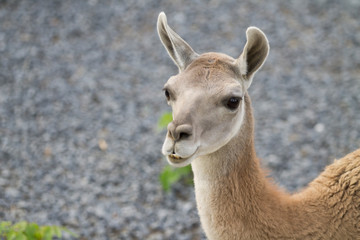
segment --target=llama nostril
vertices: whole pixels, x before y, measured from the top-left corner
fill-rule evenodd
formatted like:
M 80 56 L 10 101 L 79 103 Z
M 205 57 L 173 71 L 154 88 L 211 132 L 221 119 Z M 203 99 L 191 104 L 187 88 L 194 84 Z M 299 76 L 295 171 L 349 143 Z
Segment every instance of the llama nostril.
M 192 128 L 191 125 L 184 124 L 186 125 L 181 125 L 177 127 L 175 131 L 176 133 L 176 140 L 183 140 L 187 139 L 191 136 L 192 132 Z
M 185 124 L 177 126 L 176 126 L 173 122 L 168 125 L 168 130 L 169 136 L 175 140 L 175 141 L 184 140 L 188 138 L 192 135 L 192 129 L 191 125 Z
M 190 137 L 190 134 L 185 132 L 181 132 L 179 136 L 179 139 L 183 139 L 182 140 L 187 138 Z

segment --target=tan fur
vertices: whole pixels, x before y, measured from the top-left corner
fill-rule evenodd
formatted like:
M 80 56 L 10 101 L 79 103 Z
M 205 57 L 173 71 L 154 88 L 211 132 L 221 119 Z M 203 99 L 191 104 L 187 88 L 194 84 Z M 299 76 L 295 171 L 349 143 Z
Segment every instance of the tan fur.
M 162 153 L 167 156 L 169 163 L 175 166 L 183 166 L 191 163 L 193 168 L 197 206 L 201 222 L 208 239 L 360 239 L 360 149 L 333 163 L 304 190 L 296 194 L 291 195 L 277 189 L 266 177 L 256 156 L 254 145 L 254 123 L 250 98 L 247 91 L 254 75 L 260 68 L 266 59 L 269 49 L 266 37 L 258 28 L 247 29 L 247 43 L 242 54 L 236 60 L 224 54 L 214 53 L 198 54 L 167 25 L 165 14 L 161 13 L 158 22 L 158 30 L 165 47 L 179 68 L 180 73 L 170 78 L 164 87 L 171 95 L 168 101 L 172 107 L 174 120 L 169 126 Z M 233 96 L 243 96 L 239 107 L 235 110 L 229 110 L 226 106 L 226 100 Z

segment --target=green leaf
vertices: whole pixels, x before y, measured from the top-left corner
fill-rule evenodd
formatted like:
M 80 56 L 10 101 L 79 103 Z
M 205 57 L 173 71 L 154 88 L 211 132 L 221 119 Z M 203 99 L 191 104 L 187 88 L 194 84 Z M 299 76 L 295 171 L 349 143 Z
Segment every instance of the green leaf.
M 54 234 L 53 229 L 52 230 L 51 226 L 45 226 L 43 227 L 44 231 L 43 229 L 44 233 L 43 238 L 45 240 L 52 240 L 52 238 Z
M 0 221 L 0 236 L 7 233 L 8 232 L 11 225 L 11 222 L 6 221 L 2 221 L 1 223 Z
M 27 240 L 27 237 L 22 233 L 18 233 L 14 240 Z
M 172 167 L 168 165 L 166 166 L 165 166 L 159 177 L 160 182 L 164 191 L 168 192 L 173 184 L 177 182 L 182 178 L 188 176 L 190 177 L 191 173 L 192 173 L 191 166 L 191 165 L 185 166 L 187 167 L 177 168 L 172 168 Z
M 34 235 L 35 239 L 41 240 L 42 239 L 43 239 L 44 234 L 42 230 L 42 229 L 39 228 L 35 233 Z
M 168 124 L 173 120 L 172 118 L 172 114 L 171 112 L 167 112 L 163 114 L 160 118 L 158 122 L 158 128 L 161 130 L 167 127 Z
M 20 222 L 19 222 L 13 225 L 13 227 L 12 227 L 14 231 L 22 233 L 24 230 L 25 232 L 25 230 L 27 226 L 27 222 L 23 221 L 22 221 Z
M 27 236 L 28 240 L 35 240 L 40 238 L 39 234 L 37 234 L 39 231 L 39 226 L 35 223 L 28 223 L 26 228 L 24 232 L 25 235 Z
M 45 240 L 52 240 L 54 236 L 61 240 L 62 232 L 65 232 L 78 239 L 78 236 L 74 233 L 64 227 L 58 226 L 40 226 L 35 223 L 30 223 L 23 221 L 16 223 L 12 226 L 11 222 L 7 222 L 3 221 L 4 222 L 0 222 L 0 240 Z
M 62 236 L 61 227 L 56 226 L 52 226 L 52 228 L 53 232 L 56 237 L 61 238 Z
M 16 238 L 17 234 L 17 233 L 13 231 L 9 231 L 6 236 L 6 239 L 9 240 L 14 240 Z
M 165 166 L 163 170 L 159 176 L 159 179 L 162 186 L 163 190 L 167 192 L 170 188 L 170 184 L 168 178 L 169 180 L 169 166 Z
M 187 165 L 187 166 L 180 168 L 176 168 L 175 170 L 182 176 L 188 175 L 188 174 L 192 173 L 192 170 L 191 165 Z

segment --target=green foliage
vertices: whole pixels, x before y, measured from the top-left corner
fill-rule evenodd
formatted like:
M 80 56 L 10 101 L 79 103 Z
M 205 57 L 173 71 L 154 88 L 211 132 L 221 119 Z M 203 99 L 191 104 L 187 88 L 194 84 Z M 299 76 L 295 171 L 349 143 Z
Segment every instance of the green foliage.
M 165 166 L 161 173 L 159 177 L 160 182 L 164 191 L 169 191 L 172 185 L 177 182 L 181 179 L 183 179 L 187 182 L 191 182 L 192 180 L 192 172 L 191 165 L 186 166 L 181 168 L 172 168 L 172 167 L 168 165 L 166 166 Z
M 164 191 L 169 191 L 172 185 L 177 182 L 183 179 L 188 183 L 192 182 L 192 172 L 191 165 L 186 166 L 181 168 L 172 168 L 172 167 L 168 165 L 163 168 L 163 169 L 159 176 L 159 179 L 161 184 Z M 172 120 L 172 113 L 170 112 L 166 112 L 159 118 L 158 125 L 158 129 L 161 130 L 167 127 L 167 126 Z
M 30 223 L 23 221 L 13 224 L 7 221 L 2 221 L 0 224 L 0 239 L 3 240 L 51 240 L 55 237 L 59 239 L 62 238 L 62 233 L 65 232 L 69 234 L 74 237 L 78 236 L 67 229 L 63 227 L 57 226 L 40 226 L 35 223 Z
M 158 129 L 161 130 L 166 128 L 168 124 L 172 121 L 172 114 L 171 112 L 167 112 L 165 113 L 159 118 L 158 123 Z

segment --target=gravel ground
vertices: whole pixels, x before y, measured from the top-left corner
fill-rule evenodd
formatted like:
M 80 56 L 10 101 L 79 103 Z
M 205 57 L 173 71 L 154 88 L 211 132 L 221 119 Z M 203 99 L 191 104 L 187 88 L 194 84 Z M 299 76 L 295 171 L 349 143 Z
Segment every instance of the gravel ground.
M 248 26 L 258 26 L 267 34 L 271 47 L 270 55 L 263 69 L 257 74 L 250 90 L 255 110 L 256 126 L 256 147 L 259 156 L 278 184 L 292 192 L 303 187 L 316 176 L 327 164 L 360 146 L 360 1 L 234 1 L 200 0 L 185 4 L 180 1 L 99 1 L 95 0 L 81 1 L 60 0 L 56 1 L 0 1 L 0 220 L 18 221 L 23 219 L 41 224 L 59 224 L 69 228 L 80 235 L 80 239 L 204 239 L 196 209 L 193 188 L 179 183 L 167 194 L 162 191 L 158 181 L 158 175 L 166 164 L 160 152 L 165 133 L 157 131 L 156 124 L 160 115 L 169 110 L 161 90 L 168 77 L 178 72 L 157 37 L 155 25 L 158 13 L 165 10 L 170 25 L 199 52 L 220 51 L 237 58 L 245 43 L 245 31 Z

